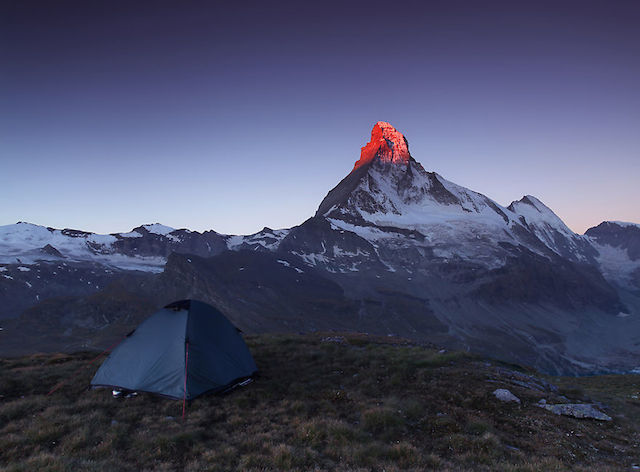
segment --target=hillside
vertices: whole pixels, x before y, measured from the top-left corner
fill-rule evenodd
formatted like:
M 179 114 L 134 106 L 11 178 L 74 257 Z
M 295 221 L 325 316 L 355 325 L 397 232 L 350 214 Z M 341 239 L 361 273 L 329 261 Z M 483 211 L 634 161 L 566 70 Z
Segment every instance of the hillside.
M 418 345 L 398 338 L 332 334 L 248 336 L 247 341 L 261 373 L 254 383 L 224 396 L 207 396 L 194 400 L 188 407 L 185 421 L 181 421 L 181 403 L 145 394 L 130 399 L 114 400 L 108 390 L 85 390 L 100 361 L 95 353 L 40 355 L 0 360 L 0 464 L 5 471 L 150 470 L 495 470 L 513 471 L 564 470 L 630 470 L 640 456 L 640 379 L 635 375 L 544 379 L 513 366 L 431 346 Z M 582 401 L 605 402 L 598 407 L 614 419 L 605 421 L 558 416 L 537 406 L 543 398 L 550 404 Z M 521 400 L 521 404 L 499 402 L 491 393 L 500 388 L 508 389 Z M 46 393 L 64 378 L 68 381 L 49 397 Z

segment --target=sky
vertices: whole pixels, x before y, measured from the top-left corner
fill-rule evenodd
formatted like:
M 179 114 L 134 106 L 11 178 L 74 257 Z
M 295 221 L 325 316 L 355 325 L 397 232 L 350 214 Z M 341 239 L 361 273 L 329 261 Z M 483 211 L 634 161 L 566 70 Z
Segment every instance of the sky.
M 264 228 L 292 227 L 312 216 L 326 193 L 350 172 L 377 121 L 389 121 L 409 139 L 411 155 L 428 170 L 484 194 L 505 206 L 529 193 L 554 210 L 575 231 L 580 233 L 604 220 L 640 221 L 640 2 L 634 1 L 368 1 L 279 2 L 141 1 L 4 1 L 0 7 L 0 225 L 24 221 L 59 228 L 73 228 L 102 233 L 127 231 L 141 224 L 158 222 L 177 228 L 246 235 Z

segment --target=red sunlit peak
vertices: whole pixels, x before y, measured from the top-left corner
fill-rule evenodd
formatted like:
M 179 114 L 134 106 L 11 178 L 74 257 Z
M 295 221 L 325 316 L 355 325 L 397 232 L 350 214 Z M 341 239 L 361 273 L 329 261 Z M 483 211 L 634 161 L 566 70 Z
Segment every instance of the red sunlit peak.
M 387 122 L 379 121 L 374 126 L 371 135 L 371 140 L 365 146 L 361 148 L 361 157 L 355 164 L 354 169 L 355 169 L 371 161 L 376 157 L 384 162 L 399 164 L 405 164 L 409 161 L 410 155 L 407 142 L 403 135 Z

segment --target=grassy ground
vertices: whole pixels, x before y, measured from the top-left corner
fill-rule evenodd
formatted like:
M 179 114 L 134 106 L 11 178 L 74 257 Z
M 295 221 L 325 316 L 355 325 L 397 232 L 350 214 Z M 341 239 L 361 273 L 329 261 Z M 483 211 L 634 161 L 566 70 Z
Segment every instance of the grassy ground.
M 630 470 L 639 457 L 640 376 L 547 379 L 561 386 L 556 395 L 516 386 L 503 377 L 496 364 L 459 353 L 449 353 L 389 340 L 346 335 L 323 341 L 323 336 L 263 335 L 246 339 L 262 374 L 254 383 L 225 396 L 205 396 L 190 403 L 184 423 L 181 419 L 181 402 L 143 394 L 131 399 L 114 400 L 108 390 L 85 390 L 99 363 L 89 364 L 96 354 L 52 355 L 0 360 L 0 468 L 11 471 L 218 470 L 444 470 L 530 471 L 549 470 Z M 540 398 L 559 403 L 559 396 L 605 401 L 612 423 L 561 417 L 535 406 Z M 490 393 L 497 388 L 508 388 L 522 400 L 521 405 L 499 403 Z M 49 397 L 45 394 L 61 380 L 78 374 Z

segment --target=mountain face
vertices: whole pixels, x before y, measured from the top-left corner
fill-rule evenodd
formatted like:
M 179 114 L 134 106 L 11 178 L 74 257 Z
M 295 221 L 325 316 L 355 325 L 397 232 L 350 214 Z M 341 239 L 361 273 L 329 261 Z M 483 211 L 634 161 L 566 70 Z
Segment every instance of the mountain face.
M 379 244 L 385 251 L 403 249 L 410 245 L 443 260 L 456 258 L 490 268 L 501 267 L 513 252 L 505 248 L 523 247 L 543 256 L 556 254 L 571 260 L 583 262 L 593 261 L 596 253 L 585 238 L 575 234 L 548 208 L 533 196 L 527 196 L 505 208 L 487 197 L 448 181 L 438 174 L 427 171 L 409 155 L 406 139 L 387 123 L 380 122 L 374 126 L 371 142 L 362 148 L 362 155 L 351 173 L 330 192 L 320 205 L 315 217 L 328 220 L 332 226 L 355 233 L 372 243 Z
M 179 298 L 198 298 L 215 304 L 247 332 L 347 329 L 400 336 L 474 351 L 556 373 L 577 373 L 632 369 L 640 364 L 640 225 L 606 222 L 582 235 L 574 234 L 551 209 L 530 194 L 504 207 L 489 198 L 428 171 L 411 156 L 407 139 L 388 123 L 378 121 L 351 172 L 321 202 L 314 216 L 295 228 L 276 230 L 267 228 L 250 236 L 229 236 L 210 231 L 202 233 L 147 224 L 126 233 L 103 235 L 20 224 L 0 227 L 0 300 L 6 308 L 3 317 L 20 316 L 5 322 L 3 336 L 13 332 L 12 346 L 22 346 L 56 336 L 57 341 L 46 346 L 67 349 L 98 346 L 134 325 L 155 307 Z M 126 300 L 138 307 L 125 316 Z
M 598 252 L 597 259 L 603 273 L 608 278 L 614 281 L 619 285 L 636 293 L 640 292 L 640 224 L 608 221 L 587 230 L 585 234 L 589 237 L 593 246 Z

